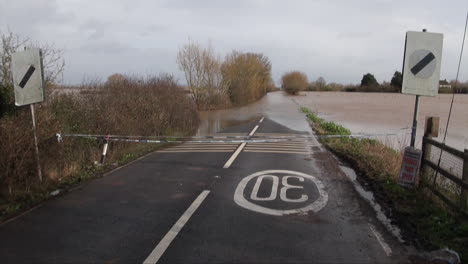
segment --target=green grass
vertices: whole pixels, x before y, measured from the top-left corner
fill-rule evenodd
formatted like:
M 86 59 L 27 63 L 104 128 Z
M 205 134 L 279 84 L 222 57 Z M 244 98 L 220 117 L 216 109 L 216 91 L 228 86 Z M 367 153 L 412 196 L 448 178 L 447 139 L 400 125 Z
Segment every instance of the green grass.
M 466 262 L 468 256 L 468 220 L 459 215 L 453 214 L 435 205 L 426 195 L 422 189 L 416 189 L 412 190 L 404 188 L 397 183 L 401 162 L 401 153 L 374 139 L 361 139 L 346 137 L 334 137 L 330 138 L 324 137 L 319 140 L 336 155 L 350 163 L 354 169 L 368 181 L 377 199 L 386 203 L 393 208 L 392 212 L 399 225 L 408 234 L 415 236 L 425 250 L 434 250 L 447 247 L 456 250 Z M 300 107 L 312 124 L 313 129 L 320 135 L 351 135 L 350 131 L 339 124 L 325 121 L 305 107 Z
M 323 119 L 319 117 L 308 109 L 304 107 L 301 107 L 302 112 L 304 112 L 309 120 L 310 120 L 315 124 L 321 129 L 321 134 L 328 135 L 351 135 L 351 131 L 348 129 L 340 125 L 333 122 L 328 122 Z

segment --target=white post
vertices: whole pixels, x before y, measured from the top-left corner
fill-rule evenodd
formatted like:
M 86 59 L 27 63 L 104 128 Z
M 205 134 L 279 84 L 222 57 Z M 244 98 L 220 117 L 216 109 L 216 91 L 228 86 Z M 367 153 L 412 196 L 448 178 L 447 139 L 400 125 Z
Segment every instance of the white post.
M 35 153 L 37 165 L 38 174 L 40 182 L 42 182 L 42 174 L 40 162 L 39 153 L 37 136 L 36 131 L 35 113 L 34 108 L 34 104 L 30 104 L 31 111 L 32 117 L 33 130 L 35 149 Z

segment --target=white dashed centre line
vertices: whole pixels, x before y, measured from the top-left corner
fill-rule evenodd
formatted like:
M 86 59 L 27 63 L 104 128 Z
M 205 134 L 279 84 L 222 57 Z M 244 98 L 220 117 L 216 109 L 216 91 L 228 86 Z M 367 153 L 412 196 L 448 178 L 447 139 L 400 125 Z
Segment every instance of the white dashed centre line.
M 238 148 L 237 148 L 233 154 L 228 160 L 223 167 L 224 168 L 229 168 L 235 160 L 237 157 L 242 151 L 247 144 L 247 143 L 243 142 L 245 143 L 241 143 Z M 253 136 L 259 127 L 259 125 L 256 125 L 252 131 L 250 132 L 248 136 Z M 263 122 L 264 117 L 262 117 L 262 118 L 259 122 L 259 123 Z
M 154 264 L 158 262 L 158 261 L 178 234 L 194 213 L 202 203 L 210 192 L 209 190 L 204 190 L 194 201 L 163 238 L 156 247 L 146 259 L 143 263 L 146 264 Z

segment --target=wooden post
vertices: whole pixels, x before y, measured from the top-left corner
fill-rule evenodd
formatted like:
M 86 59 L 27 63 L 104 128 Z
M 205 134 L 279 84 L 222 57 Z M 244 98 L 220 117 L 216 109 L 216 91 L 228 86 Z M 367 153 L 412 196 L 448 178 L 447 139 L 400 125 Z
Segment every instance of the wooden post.
M 439 128 L 439 117 L 427 117 L 426 120 L 423 139 L 422 142 L 422 159 L 420 172 L 420 176 L 417 180 L 418 185 L 420 183 L 420 179 L 427 173 L 425 172 L 423 164 L 424 164 L 424 160 L 430 160 L 431 151 L 431 147 L 427 146 L 425 138 L 429 138 L 436 137 L 438 136 Z
M 463 169 L 462 180 L 467 183 L 468 183 L 468 149 L 465 149 L 464 151 L 463 162 Z M 462 188 L 461 192 L 460 201 L 460 205 L 462 209 L 463 210 L 464 210 L 468 209 L 468 200 L 467 202 L 468 196 L 468 190 Z

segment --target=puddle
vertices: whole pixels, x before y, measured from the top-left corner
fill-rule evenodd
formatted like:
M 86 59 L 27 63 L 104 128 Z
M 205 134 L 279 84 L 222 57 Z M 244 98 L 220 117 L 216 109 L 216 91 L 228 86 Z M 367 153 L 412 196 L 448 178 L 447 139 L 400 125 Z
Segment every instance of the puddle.
M 354 170 L 348 167 L 340 165 L 341 169 L 352 182 L 355 189 L 359 194 L 363 198 L 368 201 L 376 213 L 377 219 L 385 226 L 387 230 L 391 233 L 402 243 L 405 243 L 401 236 L 401 230 L 397 227 L 392 224 L 390 219 L 385 215 L 381 207 L 375 200 L 373 193 L 364 189 L 360 183 L 356 180 L 357 176 Z

